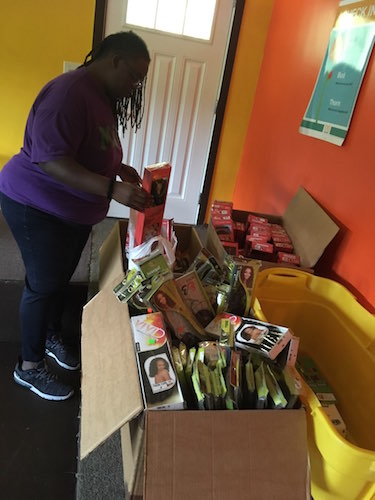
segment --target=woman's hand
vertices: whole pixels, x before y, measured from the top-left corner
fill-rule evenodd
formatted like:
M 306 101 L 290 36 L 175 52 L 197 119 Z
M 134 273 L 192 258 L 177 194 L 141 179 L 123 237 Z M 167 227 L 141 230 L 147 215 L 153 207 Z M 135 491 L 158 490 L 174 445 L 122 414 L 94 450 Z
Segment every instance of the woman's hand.
M 115 182 L 114 187 L 112 198 L 118 202 L 136 210 L 142 212 L 152 203 L 152 196 L 139 186 L 137 184 L 129 182 Z
M 119 175 L 122 180 L 122 181 L 134 184 L 142 185 L 142 180 L 139 175 L 137 171 L 132 167 L 128 165 L 122 164 L 121 163 L 121 167 L 118 175 Z
M 68 157 L 63 157 L 55 160 L 39 164 L 42 169 L 49 175 L 60 182 L 79 190 L 89 193 L 96 194 L 102 196 L 107 196 L 110 179 L 102 175 L 91 172 L 77 162 L 73 159 Z M 134 168 L 122 164 L 121 173 L 125 177 L 133 180 L 114 182 L 114 186 L 112 198 L 121 203 L 137 210 L 142 211 L 152 203 L 152 196 L 139 186 L 140 178 Z

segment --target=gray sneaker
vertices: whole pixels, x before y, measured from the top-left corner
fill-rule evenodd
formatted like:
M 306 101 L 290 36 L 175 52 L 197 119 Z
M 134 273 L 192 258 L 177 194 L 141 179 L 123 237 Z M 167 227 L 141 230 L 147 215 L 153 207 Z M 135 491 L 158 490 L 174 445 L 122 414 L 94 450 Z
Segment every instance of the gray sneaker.
M 67 349 L 57 336 L 53 336 L 52 338 L 46 340 L 46 347 L 45 351 L 47 355 L 54 359 L 62 368 L 73 371 L 80 369 L 80 364 L 78 358 L 72 353 Z
M 13 374 L 15 382 L 27 388 L 39 396 L 48 400 L 59 401 L 68 399 L 73 395 L 74 391 L 72 388 L 61 382 L 52 374 L 46 370 L 45 363 L 43 359 L 35 369 L 25 370 L 21 370 L 22 360 L 20 357 Z

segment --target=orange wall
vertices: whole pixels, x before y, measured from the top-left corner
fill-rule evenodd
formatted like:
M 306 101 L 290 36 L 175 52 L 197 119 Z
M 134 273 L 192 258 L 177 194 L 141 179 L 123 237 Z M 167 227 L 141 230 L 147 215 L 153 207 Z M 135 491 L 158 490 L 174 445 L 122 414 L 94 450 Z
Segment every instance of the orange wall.
M 298 129 L 313 90 L 334 21 L 338 5 L 338 0 L 275 0 L 265 51 L 234 194 L 234 206 L 238 208 L 270 213 L 282 214 L 298 187 L 302 185 L 341 226 L 341 233 L 318 264 L 318 272 L 343 283 L 371 310 L 375 311 L 375 285 L 373 260 L 375 240 L 374 232 L 375 204 L 374 198 L 375 170 L 372 159 L 373 155 L 375 110 L 375 67 L 374 56 L 370 61 L 359 95 L 347 138 L 341 147 L 299 134 Z

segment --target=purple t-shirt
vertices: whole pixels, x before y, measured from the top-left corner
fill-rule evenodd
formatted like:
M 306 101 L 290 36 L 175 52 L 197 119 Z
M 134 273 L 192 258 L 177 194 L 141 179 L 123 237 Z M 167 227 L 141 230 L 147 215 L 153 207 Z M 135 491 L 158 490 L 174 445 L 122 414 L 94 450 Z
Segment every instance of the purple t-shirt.
M 69 187 L 51 177 L 40 168 L 39 162 L 45 162 L 65 156 L 72 158 L 90 171 L 112 178 L 118 173 L 122 159 L 122 150 L 118 135 L 117 122 L 112 110 L 111 103 L 103 89 L 88 72 L 86 68 L 82 67 L 59 76 L 50 82 L 41 90 L 32 107 L 26 125 L 23 148 L 3 168 L 0 173 L 0 191 L 14 200 L 75 223 L 91 225 L 100 222 L 107 214 L 109 203 L 106 197 L 87 193 Z

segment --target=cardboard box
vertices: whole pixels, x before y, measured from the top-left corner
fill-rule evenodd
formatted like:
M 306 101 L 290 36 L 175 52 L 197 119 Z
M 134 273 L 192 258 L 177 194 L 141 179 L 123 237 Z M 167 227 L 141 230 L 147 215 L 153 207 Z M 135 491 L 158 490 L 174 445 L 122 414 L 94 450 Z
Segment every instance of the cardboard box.
M 317 262 L 322 255 L 325 249 L 340 229 L 307 192 L 301 186 L 289 204 L 284 214 L 281 216 L 243 211 L 233 209 L 232 213 L 232 217 L 234 221 L 247 223 L 249 215 L 254 215 L 258 217 L 266 217 L 271 224 L 280 224 L 284 227 L 292 242 L 295 254 L 300 256 L 301 269 L 307 271 L 311 272 Z M 222 264 L 225 255 L 223 247 L 211 224 L 208 225 L 206 247 Z M 297 267 L 292 264 L 271 262 L 262 260 L 262 268 L 271 267 Z
M 144 434 L 141 415 L 144 415 L 142 397 L 127 305 L 118 301 L 112 288 L 124 278 L 124 268 L 116 275 L 117 270 L 123 266 L 120 234 L 125 228 L 119 223 L 103 245 L 100 255 L 100 277 L 101 289 L 84 308 L 82 318 L 82 360 L 80 458 L 84 458 L 118 429 L 121 433 L 124 475 L 128 490 L 132 492 L 134 480 L 140 472 L 144 483 L 144 498 L 171 500 L 218 498 L 296 499 L 310 498 L 310 486 L 308 462 L 305 411 L 299 410 L 187 411 L 146 411 L 146 430 Z M 145 463 L 144 476 L 138 464 L 143 450 L 142 442 L 145 441 Z
M 193 411 L 171 412 L 148 412 L 146 419 L 146 438 L 145 481 L 144 498 L 148 500 L 201 500 L 205 499 L 226 500 L 271 499 L 288 500 L 306 498 L 307 482 L 306 451 L 303 444 L 306 438 L 303 411 L 297 410 L 241 410 L 239 411 Z
M 303 410 L 265 410 L 260 413 L 256 410 L 197 412 L 183 410 L 179 412 L 153 410 L 146 413 L 145 498 L 181 499 L 190 498 L 193 491 L 196 498 L 248 498 L 249 490 L 257 498 L 308 498 L 308 470 L 305 414 Z M 127 305 L 118 302 L 112 291 L 112 286 L 121 279 L 121 274 L 114 282 L 110 283 L 84 307 L 82 327 L 82 392 L 80 454 L 82 459 L 114 432 L 121 428 L 124 473 L 128 487 L 131 491 L 142 442 L 142 428 L 131 429 L 131 421 L 144 411 Z M 222 480 L 225 476 L 228 482 L 223 492 L 234 491 L 234 496 L 215 496 L 223 487 Z M 172 493 L 171 484 L 180 492 L 181 496 Z M 157 414 L 155 418 L 150 413 Z

